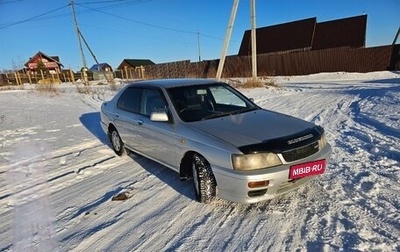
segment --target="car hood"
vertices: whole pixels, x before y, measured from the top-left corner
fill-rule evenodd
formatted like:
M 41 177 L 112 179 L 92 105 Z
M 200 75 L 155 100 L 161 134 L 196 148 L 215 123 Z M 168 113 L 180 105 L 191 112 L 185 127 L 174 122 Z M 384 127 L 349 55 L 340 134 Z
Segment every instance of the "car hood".
M 231 144 L 232 145 L 238 147 L 276 140 L 280 138 L 287 139 L 288 136 L 295 136 L 300 134 L 306 134 L 307 130 L 310 130 L 316 126 L 309 122 L 280 113 L 259 109 L 259 110 L 228 116 L 201 121 L 193 122 L 191 126 L 204 133 L 211 135 Z

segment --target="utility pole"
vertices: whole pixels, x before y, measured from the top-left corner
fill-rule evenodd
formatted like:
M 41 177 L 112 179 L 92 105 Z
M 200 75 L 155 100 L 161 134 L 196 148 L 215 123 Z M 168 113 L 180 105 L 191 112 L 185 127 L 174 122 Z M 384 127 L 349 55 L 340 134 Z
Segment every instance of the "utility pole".
M 251 18 L 251 37 L 252 59 L 252 77 L 253 81 L 256 81 L 257 77 L 257 59 L 256 40 L 256 25 L 255 0 L 250 0 Z
M 198 48 L 198 53 L 199 57 L 198 58 L 200 63 L 201 59 L 201 55 L 200 44 L 200 34 L 198 30 L 197 34 Z
M 70 4 L 71 4 L 74 22 L 75 28 L 77 35 L 78 39 L 79 47 L 81 54 L 83 66 L 82 72 L 83 74 L 85 86 L 89 84 L 87 76 L 87 64 L 82 45 L 82 39 L 91 54 L 96 63 L 96 64 L 100 65 L 96 57 L 80 30 L 78 26 L 75 10 L 74 5 L 74 1 L 70 0 Z M 103 74 L 108 83 L 110 81 L 105 72 L 103 72 Z
M 80 31 L 78 28 L 78 30 L 79 34 L 85 44 L 87 48 L 91 54 L 97 65 L 99 65 L 99 63 L 94 53 L 91 49 L 89 45 L 83 35 Z M 103 74 L 103 75 L 107 81 L 107 82 L 111 82 L 110 81 L 105 72 L 103 71 L 102 70 Z
M 395 45 L 400 33 L 400 25 L 393 41 L 392 45 Z
M 239 0 L 234 0 L 233 4 L 230 18 L 224 42 L 223 48 L 220 59 L 217 71 L 216 77 L 219 81 L 221 78 L 227 52 L 227 50 L 231 35 L 238 7 Z
M 78 26 L 75 10 L 74 5 L 74 1 L 72 0 L 70 0 L 70 4 L 72 9 L 74 23 L 77 36 L 79 45 L 79 50 L 80 48 L 81 55 L 83 66 L 86 70 L 87 69 L 87 65 L 85 56 L 83 50 L 81 39 L 80 32 Z

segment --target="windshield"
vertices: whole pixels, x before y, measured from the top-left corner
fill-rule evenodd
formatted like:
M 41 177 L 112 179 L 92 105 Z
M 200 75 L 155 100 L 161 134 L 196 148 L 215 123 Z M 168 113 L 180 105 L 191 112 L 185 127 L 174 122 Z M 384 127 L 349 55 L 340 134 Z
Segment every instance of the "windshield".
M 176 110 L 181 119 L 186 122 L 190 122 L 209 119 L 219 117 L 246 112 L 255 109 L 259 109 L 253 103 L 227 84 L 219 83 L 214 84 L 202 85 L 186 86 L 170 88 L 169 87 L 168 92 Z

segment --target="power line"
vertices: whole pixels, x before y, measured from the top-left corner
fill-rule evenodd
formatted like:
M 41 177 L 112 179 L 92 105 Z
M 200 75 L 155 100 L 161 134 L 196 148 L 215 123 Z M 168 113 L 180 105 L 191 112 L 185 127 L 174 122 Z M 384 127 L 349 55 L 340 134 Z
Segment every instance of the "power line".
M 84 4 L 100 4 L 114 2 L 122 2 L 127 0 L 104 0 L 106 1 L 102 1 L 90 2 Z
M 197 35 L 201 35 L 208 38 L 218 40 L 223 40 L 222 38 L 218 38 L 213 36 L 202 33 L 196 32 L 195 31 L 181 30 L 153 24 L 128 18 L 124 17 L 114 14 L 99 10 L 102 9 L 107 8 L 111 6 L 108 6 L 104 7 L 95 9 L 81 4 L 75 3 L 75 4 L 93 11 L 99 12 L 103 14 L 107 15 L 124 20 L 137 23 L 143 25 L 155 28 L 172 31 L 181 33 Z M 150 0 L 141 0 L 144 1 L 152 1 Z M 138 0 L 139 3 L 140 0 Z M 117 5 L 112 5 L 115 6 Z
M 77 11 L 77 13 L 83 13 L 89 11 L 99 12 L 103 14 L 108 15 L 120 19 L 128 21 L 155 28 L 176 32 L 195 35 L 198 36 L 200 35 L 207 38 L 217 40 L 223 40 L 223 39 L 212 36 L 202 33 L 193 31 L 183 30 L 157 25 L 116 15 L 108 12 L 102 11 L 102 9 L 108 9 L 112 7 L 119 7 L 124 5 L 137 4 L 145 2 L 154 1 L 152 0 L 103 0 L 105 1 L 100 1 L 85 3 L 86 4 L 91 4 L 114 3 L 118 3 L 115 4 L 104 6 L 97 8 L 92 8 L 79 3 L 75 2 L 75 5 L 78 5 L 87 9 L 87 11 L 83 10 L 84 11 Z M 66 5 L 61 7 L 41 14 L 30 18 L 15 22 L 7 24 L 0 25 L 0 29 L 3 29 L 20 24 L 34 20 L 43 20 L 44 18 L 48 19 L 52 18 L 56 18 L 70 15 L 70 13 L 66 13 L 55 16 L 47 16 L 47 15 L 67 7 L 71 4 Z M 6 3 L 12 3 L 11 2 Z
M 27 19 L 11 23 L 12 24 L 6 24 L 0 27 L 0 29 L 8 28 L 9 27 L 26 22 L 36 19 L 57 11 L 67 7 L 70 5 L 68 4 L 66 5 L 61 7 L 47 12 L 41 14 Z
M 151 0 L 132 0 L 134 1 L 130 0 L 104 0 L 104 1 L 88 2 L 84 3 L 87 4 L 96 4 L 111 3 L 120 2 L 124 2 L 128 1 L 132 3 L 139 3 L 153 1 Z
M 58 10 L 66 7 L 70 5 L 71 4 L 67 4 L 67 5 L 48 12 L 32 17 L 31 18 L 19 21 L 10 23 L 0 24 L 0 29 L 5 28 L 19 24 L 34 20 L 36 21 L 41 20 L 55 18 L 67 16 L 70 16 L 70 12 L 54 16 L 50 16 L 44 17 L 47 15 Z M 118 7 L 126 5 L 134 4 L 134 3 L 138 4 L 139 3 L 152 1 L 154 0 L 106 0 L 108 1 L 104 1 L 92 2 L 94 3 L 93 4 L 111 2 L 123 2 L 121 3 L 104 6 L 97 8 L 98 9 L 108 9 L 112 7 Z M 18 2 L 23 0 L 11 0 L 8 2 L 0 2 L 0 4 L 4 4 Z M 93 11 L 93 9 L 90 9 L 85 11 L 77 11 L 77 13 L 82 13 L 90 11 Z M 92 3 L 88 3 L 88 4 L 92 4 Z
M 0 2 L 0 5 L 8 4 L 17 2 L 21 2 L 23 0 L 12 0 L 6 1 L 4 0 Z
M 128 21 L 129 21 L 144 25 L 151 27 L 167 30 L 177 32 L 191 34 L 197 34 L 197 32 L 181 30 L 177 29 L 171 28 L 166 27 L 152 24 L 145 22 L 132 19 L 124 17 L 110 13 L 96 9 L 91 8 L 83 5 L 81 4 L 77 4 L 77 3 L 75 4 L 85 8 L 102 13 L 110 16 Z

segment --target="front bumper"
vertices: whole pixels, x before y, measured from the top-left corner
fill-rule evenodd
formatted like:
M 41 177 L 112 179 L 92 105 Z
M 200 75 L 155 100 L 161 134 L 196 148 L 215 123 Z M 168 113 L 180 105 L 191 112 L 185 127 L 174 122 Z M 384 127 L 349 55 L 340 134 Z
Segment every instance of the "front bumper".
M 244 204 L 249 203 L 255 203 L 273 198 L 278 195 L 286 193 L 297 188 L 315 178 L 317 176 L 311 176 L 289 181 L 289 174 L 290 166 L 303 163 L 324 159 L 328 162 L 332 151 L 331 147 L 328 143 L 322 150 L 306 158 L 271 168 L 244 172 L 242 171 L 229 170 L 219 167 L 212 167 L 217 183 L 217 191 L 218 197 L 224 199 Z M 255 188 L 248 188 L 248 182 L 264 181 L 269 180 L 268 186 Z

